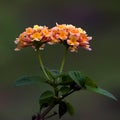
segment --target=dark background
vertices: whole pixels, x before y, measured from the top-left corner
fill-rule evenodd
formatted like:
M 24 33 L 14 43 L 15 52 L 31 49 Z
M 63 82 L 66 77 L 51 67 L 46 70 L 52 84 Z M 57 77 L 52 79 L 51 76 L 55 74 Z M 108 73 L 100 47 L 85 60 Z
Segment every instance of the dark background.
M 15 38 L 27 27 L 31 26 L 31 27 L 35 24 L 41 25 L 45 25 L 49 27 L 54 27 L 56 22 L 60 24 L 64 23 L 67 24 L 72 24 L 78 27 L 81 27 L 86 30 L 89 35 L 93 37 L 91 44 L 93 51 L 90 52 L 82 49 L 80 49 L 78 53 L 69 53 L 66 63 L 64 71 L 71 70 L 79 70 L 88 75 L 95 81 L 103 88 L 111 92 L 118 98 L 117 102 L 106 97 L 92 93 L 83 91 L 76 93 L 72 95 L 67 98 L 73 105 L 76 111 L 74 116 L 65 115 L 62 119 L 75 120 L 119 120 L 120 118 L 120 56 L 120 18 L 120 0 L 99 0 L 101 1 L 93 0 L 29 0 L 1 0 L 0 3 L 0 120 L 30 120 L 32 115 L 39 110 L 38 103 L 38 99 L 41 92 L 45 91 L 49 87 L 42 84 L 41 86 L 37 85 L 20 87 L 14 87 L 13 82 L 19 77 L 23 75 L 37 75 L 40 73 L 39 64 L 35 53 L 33 49 L 29 48 L 24 49 L 19 52 L 15 52 L 14 49 L 16 47 L 14 43 Z M 62 57 L 64 46 L 47 46 L 45 50 L 42 53 L 44 59 L 44 63 L 51 68 L 58 68 L 60 61 Z M 58 116 L 53 119 L 58 119 Z

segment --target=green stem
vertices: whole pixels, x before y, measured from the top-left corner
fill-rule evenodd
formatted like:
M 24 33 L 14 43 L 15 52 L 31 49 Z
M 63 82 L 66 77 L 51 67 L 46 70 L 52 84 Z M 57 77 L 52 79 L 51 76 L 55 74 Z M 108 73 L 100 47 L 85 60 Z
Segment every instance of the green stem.
M 68 96 L 74 92 L 76 91 L 74 90 L 70 91 L 70 92 L 63 95 L 61 99 L 61 100 Z
M 44 74 L 49 81 L 49 76 L 48 76 L 44 67 L 44 65 L 41 58 L 40 50 L 37 50 L 37 54 L 39 61 L 41 67 Z
M 59 72 L 62 73 L 65 62 L 67 54 L 68 49 L 66 47 L 63 57 L 60 68 Z

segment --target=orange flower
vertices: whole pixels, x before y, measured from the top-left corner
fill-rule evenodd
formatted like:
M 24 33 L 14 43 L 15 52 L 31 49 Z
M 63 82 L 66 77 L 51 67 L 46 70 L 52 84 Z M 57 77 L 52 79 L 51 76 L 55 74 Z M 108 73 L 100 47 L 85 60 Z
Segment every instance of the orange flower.
M 80 35 L 80 34 L 78 30 L 79 29 L 73 28 L 69 29 L 70 36 L 71 35 L 81 36 Z
M 56 23 L 56 27 L 59 29 L 66 29 L 67 27 L 67 25 L 66 24 L 62 24 L 60 25 Z
M 28 34 L 28 35 L 33 33 L 33 29 L 30 27 L 26 28 L 26 29 L 25 33 Z
M 17 38 L 15 41 L 15 44 L 17 44 L 17 48 L 15 48 L 15 51 L 18 51 L 23 48 L 28 46 L 32 46 L 32 43 L 30 42 L 25 42 L 21 39 Z
M 88 39 L 86 34 L 81 33 L 80 36 L 80 38 L 82 42 L 86 42 L 87 40 Z
M 31 35 L 32 41 L 40 41 L 42 38 L 43 37 L 41 33 L 40 32 L 36 32 Z
M 43 32 L 44 37 L 50 37 L 50 32 L 48 28 L 46 27 L 42 29 L 42 34 Z
M 68 40 L 67 39 L 67 43 L 68 45 L 77 46 L 79 45 L 78 38 L 77 36 L 70 36 Z
M 55 44 L 60 42 L 60 40 L 58 38 L 58 29 L 56 27 L 52 27 L 54 28 L 50 29 L 50 38 L 49 36 L 50 41 L 47 43 L 52 45 Z
M 26 34 L 25 33 L 21 33 L 19 36 L 18 41 L 21 41 L 25 38 Z
M 58 43 L 60 43 L 60 40 L 56 38 L 56 34 L 51 33 L 50 37 L 50 41 L 47 43 L 51 45 Z
M 65 40 L 68 38 L 68 32 L 67 32 L 64 30 L 60 30 L 57 35 L 58 39 Z

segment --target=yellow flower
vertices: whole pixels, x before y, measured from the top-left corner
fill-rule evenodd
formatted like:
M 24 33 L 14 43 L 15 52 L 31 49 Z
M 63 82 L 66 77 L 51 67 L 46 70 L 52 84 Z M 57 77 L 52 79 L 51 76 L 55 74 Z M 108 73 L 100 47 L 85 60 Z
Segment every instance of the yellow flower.
M 34 25 L 33 28 L 35 30 L 40 30 L 44 27 L 42 26 Z
M 70 35 L 80 36 L 80 31 L 79 33 L 78 29 L 74 28 L 70 28 L 69 31 Z
M 65 40 L 68 38 L 68 32 L 67 32 L 64 30 L 60 30 L 57 35 L 58 39 Z
M 85 34 L 86 33 L 82 28 L 78 28 L 78 31 L 81 33 Z
M 43 37 L 40 32 L 36 32 L 31 35 L 32 39 L 32 41 L 36 40 L 34 41 L 40 41 L 42 38 Z
M 50 37 L 50 32 L 48 28 L 46 27 L 42 29 L 42 34 L 43 32 L 44 37 Z
M 79 45 L 78 38 L 77 36 L 70 36 L 68 40 L 67 39 L 67 43 L 68 45 L 77 46 Z

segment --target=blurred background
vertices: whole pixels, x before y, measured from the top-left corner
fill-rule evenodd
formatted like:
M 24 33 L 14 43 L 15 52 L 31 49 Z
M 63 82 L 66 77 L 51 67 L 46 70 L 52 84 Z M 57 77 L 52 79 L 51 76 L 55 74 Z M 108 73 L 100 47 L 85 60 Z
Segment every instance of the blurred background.
M 15 46 L 14 41 L 19 34 L 24 31 L 25 28 L 30 26 L 31 27 L 35 24 L 41 25 L 45 25 L 49 27 L 54 27 L 56 22 L 60 24 L 72 24 L 78 27 L 81 27 L 87 31 L 88 35 L 93 37 L 93 40 L 91 42 L 91 46 L 93 50 L 91 52 L 81 49 L 80 48 L 78 53 L 69 53 L 66 63 L 64 71 L 71 70 L 79 70 L 88 75 L 100 86 L 114 94 L 118 98 L 117 102 L 101 95 L 98 95 L 94 93 L 84 91 L 78 92 L 74 94 L 66 99 L 71 102 L 75 108 L 75 115 L 73 116 L 65 115 L 61 120 L 119 120 L 120 118 L 120 56 L 120 18 L 120 0 L 102 0 L 98 1 L 94 0 L 83 0 L 85 1 L 77 0 L 19 0 L 0 0 L 0 120 L 31 120 L 32 115 L 38 112 L 39 108 L 38 100 L 40 93 L 46 90 L 50 86 L 40 85 L 42 86 L 37 85 L 20 87 L 14 87 L 13 84 L 16 79 L 23 75 L 39 75 L 40 72 L 39 65 L 35 52 L 32 48 L 28 48 L 24 49 L 19 52 L 14 51 Z M 44 61 L 47 67 L 54 68 L 58 68 L 63 53 L 64 47 L 59 45 L 54 47 L 46 46 L 46 49 L 42 53 Z M 51 120 L 58 119 L 58 117 L 55 117 Z

